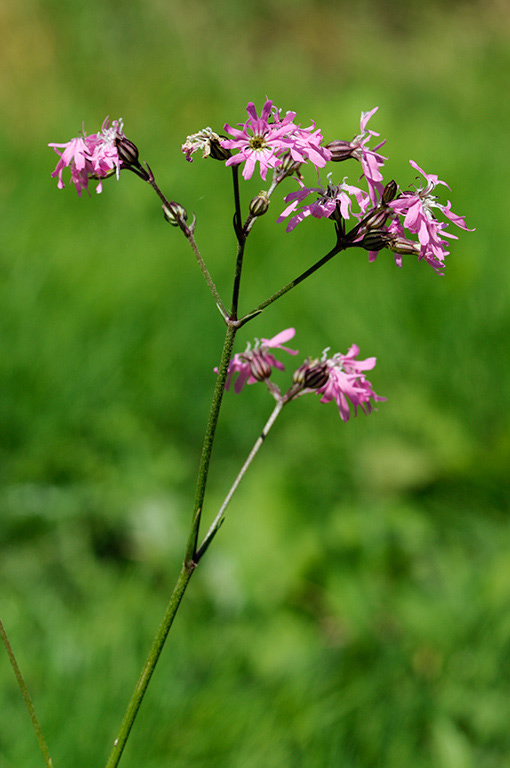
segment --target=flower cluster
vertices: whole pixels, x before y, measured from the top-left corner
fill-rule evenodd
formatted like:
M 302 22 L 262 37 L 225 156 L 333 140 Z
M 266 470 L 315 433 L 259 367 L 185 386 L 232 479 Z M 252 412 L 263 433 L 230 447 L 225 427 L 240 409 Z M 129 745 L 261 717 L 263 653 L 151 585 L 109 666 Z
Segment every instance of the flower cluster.
M 356 416 L 359 407 L 364 413 L 370 413 L 373 407 L 371 400 L 375 402 L 386 400 L 374 392 L 371 383 L 365 378 L 365 372 L 374 368 L 376 361 L 375 357 L 358 360 L 359 348 L 353 344 L 345 355 L 338 353 L 328 356 L 328 349 L 324 353 L 321 360 L 309 359 L 294 372 L 293 384 L 287 393 L 282 396 L 277 386 L 269 386 L 275 398 L 287 402 L 307 393 L 315 392 L 321 396 L 321 402 L 326 403 L 334 399 L 338 407 L 341 419 L 346 422 L 349 418 L 351 405 Z M 281 349 L 291 354 L 298 353 L 282 345 L 295 336 L 295 328 L 288 328 L 270 339 L 264 339 L 256 342 L 253 348 L 249 345 L 244 353 L 234 355 L 229 365 L 225 388 L 229 389 L 234 376 L 238 375 L 233 388 L 238 394 L 246 383 L 251 384 L 262 381 L 269 385 L 268 380 L 273 367 L 282 370 L 285 366 L 267 351 L 271 349 Z
M 443 185 L 449 188 L 446 182 L 439 180 L 437 175 L 425 173 L 414 161 L 410 160 L 410 165 L 425 177 L 426 183 L 423 187 L 419 187 L 413 192 L 404 192 L 389 203 L 389 207 L 396 215 L 392 220 L 388 228 L 389 233 L 401 239 L 401 251 L 395 250 L 395 260 L 398 266 L 402 266 L 402 253 L 406 253 L 405 248 L 406 229 L 412 234 L 417 234 L 419 243 L 419 260 L 423 259 L 439 273 L 444 267 L 444 258 L 450 252 L 446 250 L 448 243 L 444 238 L 457 239 L 457 235 L 444 231 L 449 223 L 435 219 L 433 208 L 437 209 L 450 221 L 458 227 L 469 231 L 465 223 L 464 217 L 452 213 L 450 200 L 446 205 L 441 205 L 432 193 L 436 185 Z M 378 254 L 375 250 L 368 255 L 372 262 Z M 398 249 L 398 238 L 395 241 Z
M 58 178 L 58 187 L 63 189 L 64 185 L 62 176 L 64 168 L 69 167 L 72 181 L 79 195 L 81 195 L 82 190 L 88 188 L 89 178 L 100 180 L 95 192 L 101 193 L 102 189 L 102 179 L 114 173 L 118 175 L 123 161 L 119 158 L 118 141 L 124 138 L 122 120 L 115 120 L 110 124 L 109 119 L 106 118 L 99 133 L 75 138 L 65 143 L 51 143 L 47 146 L 53 147 L 60 158 L 54 171 L 51 175 Z
M 403 254 L 416 254 L 419 260 L 424 260 L 439 274 L 443 274 L 448 243 L 445 238 L 457 239 L 456 235 L 446 231 L 449 222 L 469 232 L 463 216 L 455 214 L 451 209 L 450 200 L 444 206 L 432 192 L 437 185 L 449 186 L 434 174 L 426 173 L 411 159 L 409 164 L 423 175 L 426 181 L 425 185 L 414 190 L 402 192 L 395 197 L 397 188 L 394 181 L 384 187 L 375 181 L 377 168 L 372 166 L 372 179 L 369 183 L 369 194 L 345 181 L 334 186 L 328 173 L 328 187 L 307 187 L 299 180 L 301 189 L 287 195 L 284 200 L 290 203 L 278 218 L 279 223 L 294 213 L 288 222 L 286 229 L 290 231 L 308 216 L 337 219 L 341 217 L 346 221 L 352 215 L 360 221 L 353 244 L 369 250 L 369 261 L 374 261 L 379 251 L 386 247 L 393 251 L 396 264 L 401 267 Z M 359 206 L 359 212 L 352 212 L 350 196 L 354 196 Z M 448 221 L 442 221 L 436 218 L 434 209 L 442 214 Z M 391 186 L 392 190 L 391 200 L 385 200 L 385 193 Z M 409 235 L 418 235 L 418 241 L 410 239 Z M 312 202 L 304 202 L 312 194 Z
M 251 179 L 257 167 L 264 181 L 270 168 L 276 171 L 271 189 L 260 193 L 249 206 L 252 217 L 263 215 L 268 210 L 270 193 L 285 177 L 294 175 L 300 187 L 283 198 L 287 205 L 278 218 L 278 222 L 287 221 L 286 230 L 290 232 L 307 217 L 333 219 L 337 225 L 337 235 L 343 239 L 338 248 L 361 247 L 369 252 L 369 261 L 373 262 L 384 247 L 393 251 L 396 264 L 401 268 L 404 255 L 415 255 L 442 275 L 449 239 L 458 239 L 446 229 L 452 224 L 467 231 L 464 217 L 453 213 L 450 202 L 441 204 L 433 191 L 439 185 L 449 187 L 434 174 L 427 174 L 412 159 L 409 164 L 424 177 L 425 183 L 411 191 L 400 191 L 394 180 L 384 186 L 382 170 L 386 158 L 377 151 L 385 144 L 385 138 L 371 149 L 370 142 L 381 135 L 367 126 L 379 107 L 361 113 L 359 133 L 351 140 L 334 140 L 324 145 L 321 130 L 313 123 L 304 129 L 296 120 L 296 112 L 290 111 L 284 113 L 267 98 L 259 115 L 253 102 L 247 104 L 248 119 L 234 128 L 226 122 L 224 129 L 228 136 L 220 136 L 209 127 L 187 136 L 181 150 L 190 162 L 195 152 L 224 162 L 226 166 L 243 166 L 243 179 Z M 123 168 L 131 168 L 142 178 L 153 183 L 153 177 L 139 165 L 137 148 L 124 135 L 121 119 L 110 123 L 107 117 L 100 132 L 75 138 L 68 142 L 49 144 L 60 157 L 52 176 L 58 178 L 58 188 L 64 187 L 63 172 L 67 166 L 78 193 L 87 188 L 90 179 L 98 179 L 97 192 L 102 190 L 101 180 Z M 306 187 L 299 167 L 308 162 L 318 171 L 330 161 L 335 163 L 352 158 L 360 163 L 366 191 L 343 180 L 339 183 L 332 182 L 332 174 L 328 173 L 328 183 Z M 345 222 L 352 218 L 356 221 L 350 232 L 345 232 Z

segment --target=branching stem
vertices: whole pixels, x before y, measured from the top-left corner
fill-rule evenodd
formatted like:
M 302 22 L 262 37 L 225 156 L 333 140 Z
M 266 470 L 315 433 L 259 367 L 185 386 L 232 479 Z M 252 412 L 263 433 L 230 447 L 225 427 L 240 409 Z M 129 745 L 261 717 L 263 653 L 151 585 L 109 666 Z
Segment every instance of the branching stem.
M 275 407 L 253 447 L 235 480 L 227 494 L 202 543 L 198 549 L 196 555 L 196 562 L 198 563 L 210 544 L 223 522 L 226 509 L 245 474 L 259 450 L 282 409 L 286 401 L 279 399 Z
M 298 285 L 329 261 L 344 248 L 336 244 L 333 249 L 315 263 L 301 274 L 256 307 L 239 320 L 240 326 L 244 325 L 247 322 L 254 316 L 258 314 L 292 289 Z

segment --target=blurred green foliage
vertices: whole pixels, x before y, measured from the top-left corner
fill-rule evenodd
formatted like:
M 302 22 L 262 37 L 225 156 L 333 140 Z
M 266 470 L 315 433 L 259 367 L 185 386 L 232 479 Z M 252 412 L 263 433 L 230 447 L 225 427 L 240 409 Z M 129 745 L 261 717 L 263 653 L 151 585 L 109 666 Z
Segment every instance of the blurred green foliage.
M 399 271 L 384 251 L 372 265 L 355 252 L 336 259 L 246 328 L 238 343 L 294 325 L 302 356 L 358 343 L 363 356 L 377 355 L 374 389 L 389 398 L 373 416 L 341 423 L 334 408 L 304 397 L 284 413 L 233 503 L 226 523 L 191 584 L 121 763 L 127 767 L 316 768 L 502 768 L 510 766 L 509 284 L 507 187 L 510 168 L 508 83 L 510 11 L 499 0 L 434 2 L 297 0 L 142 2 L 28 0 L 0 5 L 0 142 L 2 225 L 0 248 L 0 612 L 26 676 L 57 768 L 103 765 L 179 567 L 191 508 L 198 457 L 223 330 L 183 237 L 165 224 L 155 197 L 133 175 L 106 182 L 103 194 L 79 199 L 71 187 L 60 193 L 49 175 L 57 159 L 45 144 L 97 130 L 105 115 L 120 117 L 167 194 L 197 214 L 197 240 L 222 292 L 228 293 L 234 252 L 229 177 L 216 162 L 185 164 L 178 148 L 188 132 L 244 120 L 246 101 L 261 105 L 266 94 L 284 109 L 295 109 L 304 125 L 314 118 L 327 139 L 353 137 L 362 111 L 381 106 L 371 126 L 387 138 L 387 174 L 405 186 L 414 180 L 409 158 L 450 183 L 453 206 L 477 230 L 452 243 L 446 278 L 411 260 Z M 280 206 L 276 198 L 249 243 L 244 285 L 246 310 L 329 250 L 331 231 L 323 222 L 307 221 L 289 236 L 274 222 Z M 214 456 L 206 513 L 212 516 L 272 407 L 262 386 L 226 398 Z M 0 768 L 43 764 L 5 654 L 0 654 Z M 261 189 L 256 179 L 242 192 L 246 201 Z

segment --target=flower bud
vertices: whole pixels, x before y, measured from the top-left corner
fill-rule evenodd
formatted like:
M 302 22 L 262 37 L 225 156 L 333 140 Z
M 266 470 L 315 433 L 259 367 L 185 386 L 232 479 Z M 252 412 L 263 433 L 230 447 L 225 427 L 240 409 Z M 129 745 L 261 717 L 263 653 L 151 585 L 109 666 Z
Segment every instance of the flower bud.
M 137 146 L 131 141 L 124 136 L 118 136 L 115 141 L 118 155 L 123 166 L 139 166 L 139 152 Z
M 179 226 L 179 220 L 187 221 L 187 213 L 183 206 L 175 202 L 171 201 L 168 205 L 163 204 L 162 209 L 166 220 L 173 226 Z
M 296 369 L 293 375 L 293 383 L 300 386 L 302 388 L 304 388 L 305 376 L 309 366 L 309 361 L 305 361 L 298 369 Z
M 389 181 L 384 188 L 382 195 L 382 202 L 385 206 L 395 198 L 397 192 L 398 186 L 394 180 Z
M 364 217 L 360 223 L 364 230 L 368 231 L 373 230 L 379 230 L 383 227 L 390 212 L 385 206 L 378 206 L 368 213 L 366 217 Z
M 301 167 L 302 163 L 294 160 L 289 152 L 288 152 L 282 156 L 282 163 L 278 165 L 276 169 L 279 177 L 283 179 L 284 178 L 291 175 Z
M 262 215 L 266 213 L 268 209 L 270 201 L 266 191 L 261 191 L 258 195 L 251 200 L 249 207 L 249 211 L 252 216 L 257 217 Z
M 350 158 L 354 155 L 352 153 L 353 151 L 350 142 L 345 141 L 341 140 L 333 140 L 324 146 L 331 152 L 331 161 L 335 162 L 339 162 Z
M 361 241 L 360 241 L 355 244 L 369 251 L 379 251 L 387 247 L 393 236 L 384 230 L 376 230 L 374 229 L 366 234 Z
M 420 243 L 412 240 L 409 240 L 401 236 L 393 235 L 388 240 L 387 247 L 391 249 L 395 253 L 406 255 L 420 255 L 421 249 Z

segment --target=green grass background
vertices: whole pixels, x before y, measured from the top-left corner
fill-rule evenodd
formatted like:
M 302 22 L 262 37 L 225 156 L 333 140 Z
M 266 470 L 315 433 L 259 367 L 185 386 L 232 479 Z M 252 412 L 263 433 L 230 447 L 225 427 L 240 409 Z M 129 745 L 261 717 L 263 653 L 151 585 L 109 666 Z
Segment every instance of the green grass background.
M 192 504 L 196 471 L 223 329 L 183 237 L 164 222 L 154 194 L 129 173 L 105 183 L 103 194 L 79 199 L 71 187 L 59 192 L 50 174 L 57 158 L 46 144 L 98 129 L 105 115 L 124 118 L 127 133 L 151 164 L 165 192 L 197 214 L 197 238 L 221 292 L 229 292 L 234 252 L 229 176 L 217 162 L 185 162 L 178 148 L 189 132 L 244 120 L 248 100 L 261 106 L 267 94 L 282 109 L 294 109 L 305 126 L 314 118 L 328 140 L 355 135 L 361 111 L 381 107 L 370 125 L 388 139 L 386 174 L 405 186 L 414 180 L 409 158 L 450 183 L 453 206 L 477 232 L 459 232 L 443 278 L 410 258 L 399 271 L 386 251 L 371 266 L 362 252 L 340 256 L 243 330 L 237 344 L 293 326 L 302 356 L 358 343 L 363 356 L 378 356 L 371 383 L 387 400 L 375 414 L 342 424 L 334 407 L 304 397 L 285 411 L 234 500 L 226 523 L 190 586 L 120 765 L 126 768 L 381 768 L 508 768 L 510 761 L 509 287 L 509 142 L 510 10 L 505 2 L 258 0 L 216 2 L 3 0 L 0 4 L 0 202 L 0 612 L 33 695 L 56 768 L 102 766 L 180 566 Z M 330 248 L 332 232 L 324 221 L 307 221 L 289 236 L 275 220 L 281 206 L 277 199 L 255 229 L 248 249 L 243 301 L 247 310 Z M 272 406 L 262 386 L 226 396 L 204 515 L 212 516 Z M 4 652 L 0 654 L 0 768 L 29 768 L 43 764 Z M 243 191 L 245 202 L 262 188 L 255 178 Z M 339 175 L 354 171 L 346 164 L 334 167 Z

